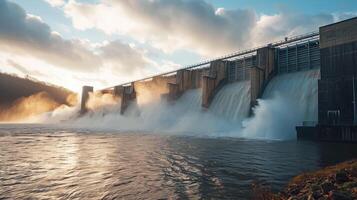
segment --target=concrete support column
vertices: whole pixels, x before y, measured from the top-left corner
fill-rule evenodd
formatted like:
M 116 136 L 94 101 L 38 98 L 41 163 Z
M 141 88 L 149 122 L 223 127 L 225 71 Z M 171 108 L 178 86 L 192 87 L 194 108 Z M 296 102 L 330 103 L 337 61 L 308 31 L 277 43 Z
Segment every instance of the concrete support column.
M 192 76 L 192 88 L 201 88 L 201 86 L 202 78 L 201 78 L 203 75 L 203 70 L 201 69 L 196 69 L 198 70 L 194 70 L 190 73 L 192 73 L 191 78 Z
M 207 108 L 208 108 L 210 104 L 213 97 L 214 92 L 216 83 L 216 79 L 215 77 L 207 76 L 203 76 L 202 79 L 202 107 Z
M 134 86 L 134 83 L 130 83 L 132 84 L 128 86 L 123 86 L 121 102 L 121 109 L 120 113 L 123 114 L 125 114 L 124 113 L 130 104 L 130 102 L 135 101 L 136 99 L 136 94 Z
M 176 81 L 176 82 L 179 86 L 180 91 L 182 91 L 182 92 L 192 88 L 192 71 L 190 70 L 179 70 L 178 72 L 177 70 Z
M 254 107 L 257 103 L 257 99 L 263 94 L 265 87 L 275 74 L 276 71 L 275 66 L 275 49 L 270 47 L 263 47 L 265 48 L 258 49 L 257 52 L 257 66 L 251 68 L 250 74 L 251 86 L 251 107 Z
M 192 71 L 190 70 L 178 70 L 176 74 L 176 78 L 173 84 L 172 82 L 167 83 L 168 89 L 169 91 L 168 96 L 168 100 L 171 101 L 178 99 L 186 90 L 191 89 L 193 88 L 192 79 Z
M 180 92 L 181 91 L 183 91 L 184 85 L 183 87 L 184 74 L 184 70 L 179 70 L 178 72 L 177 70 L 176 77 L 176 84 L 178 84 Z
M 82 89 L 81 105 L 81 108 L 80 113 L 83 114 L 87 112 L 88 110 L 86 106 L 86 104 L 89 98 L 89 93 L 94 91 L 92 86 L 83 86 Z
M 192 82 L 192 71 L 188 70 L 184 70 L 183 73 L 183 91 L 185 91 L 193 88 L 192 85 L 193 85 Z
M 114 89 L 113 93 L 114 97 L 122 97 L 123 91 L 124 90 L 123 86 L 115 86 Z
M 254 67 L 250 69 L 250 73 L 251 89 L 251 107 L 253 107 L 257 104 L 257 100 L 260 96 L 262 92 L 262 90 L 263 84 L 265 80 L 265 74 L 263 69 L 256 67 Z
M 174 83 L 168 83 L 168 87 L 169 91 L 168 96 L 168 101 L 173 101 L 179 98 L 181 94 L 180 93 L 180 89 L 178 84 Z
M 227 61 L 223 61 L 219 60 L 220 61 L 215 61 L 211 62 L 210 67 L 208 74 L 208 75 L 202 77 L 202 107 L 207 108 L 208 108 L 214 96 L 219 90 L 226 82 L 227 78 L 227 64 L 226 66 Z
M 264 69 L 265 76 L 264 79 L 266 80 L 270 80 L 275 74 L 275 49 L 270 47 L 263 47 L 265 48 L 258 49 L 257 52 L 257 67 Z

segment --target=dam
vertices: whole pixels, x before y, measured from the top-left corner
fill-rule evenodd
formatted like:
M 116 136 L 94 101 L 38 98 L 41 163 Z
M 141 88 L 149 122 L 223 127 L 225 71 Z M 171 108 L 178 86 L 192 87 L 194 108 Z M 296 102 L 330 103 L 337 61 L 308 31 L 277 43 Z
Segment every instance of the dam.
M 124 119 L 133 115 L 142 116 L 143 122 L 149 120 L 157 120 L 158 124 L 164 121 L 168 124 L 192 123 L 191 127 L 195 129 L 194 123 L 202 120 L 202 114 L 194 119 L 187 114 L 195 111 L 204 113 L 205 122 L 210 122 L 218 123 L 215 131 L 226 131 L 227 127 L 233 127 L 241 132 L 241 135 L 250 137 L 291 138 L 330 141 L 357 142 L 357 120 L 355 100 L 356 96 L 355 76 L 357 76 L 357 18 L 352 18 L 343 21 L 321 27 L 318 32 L 314 32 L 294 37 L 287 37 L 281 41 L 270 43 L 260 47 L 242 51 L 203 62 L 172 71 L 98 90 L 90 86 L 83 86 L 81 105 L 81 111 L 83 115 L 90 111 L 87 105 L 91 93 L 109 94 L 117 100 L 118 110 Z M 144 97 L 152 99 L 162 105 L 158 107 L 154 104 L 142 106 Z M 207 130 L 213 128 L 207 123 Z M 215 116 L 222 116 L 219 120 Z

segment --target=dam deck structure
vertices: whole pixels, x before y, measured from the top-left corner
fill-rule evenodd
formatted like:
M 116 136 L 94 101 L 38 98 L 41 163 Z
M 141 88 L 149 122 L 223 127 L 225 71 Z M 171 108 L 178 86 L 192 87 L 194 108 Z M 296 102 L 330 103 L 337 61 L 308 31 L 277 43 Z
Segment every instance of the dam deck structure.
M 290 52 L 289 54 L 300 56 L 300 62 L 304 62 L 308 63 L 307 68 L 319 67 L 318 65 L 314 65 L 315 59 L 312 58 L 318 48 L 319 35 L 317 31 L 308 34 L 287 38 L 283 40 L 252 49 L 237 52 L 224 56 L 204 61 L 175 70 L 150 76 L 129 82 L 122 83 L 118 85 L 99 90 L 98 91 L 104 93 L 109 93 L 114 94 L 120 97 L 126 96 L 123 90 L 116 88 L 127 88 L 126 93 L 136 93 L 135 88 L 145 85 L 151 87 L 154 85 L 165 85 L 166 89 L 163 96 L 169 100 L 173 101 L 180 97 L 186 90 L 198 88 L 202 88 L 203 92 L 202 99 L 202 107 L 208 108 L 216 93 L 226 84 L 235 82 L 248 80 L 252 82 L 252 105 L 256 105 L 256 100 L 262 94 L 263 88 L 275 74 L 288 72 L 292 72 L 305 69 L 293 67 L 293 60 L 299 60 L 290 55 L 290 59 L 284 60 L 284 52 Z M 299 53 L 291 53 L 298 48 Z M 310 49 L 300 48 L 300 46 L 306 47 Z M 301 49 L 306 51 L 301 54 Z M 87 108 L 82 107 L 83 111 Z
M 313 122 L 300 122 L 304 124 L 310 124 L 323 132 L 324 128 L 317 128 L 331 125 L 331 117 L 335 127 L 340 124 L 354 126 L 357 120 L 350 117 L 356 115 L 349 110 L 356 110 L 351 93 L 355 94 L 355 87 L 347 89 L 341 93 L 337 92 L 338 88 L 332 89 L 337 80 L 341 81 L 340 87 L 346 85 L 357 75 L 356 42 L 357 33 L 355 30 L 357 26 L 357 17 L 322 27 L 318 31 L 294 37 L 287 37 L 282 40 L 251 49 L 240 51 L 220 57 L 204 61 L 175 70 L 153 75 L 96 91 L 102 93 L 108 93 L 120 99 L 121 108 L 120 113 L 124 114 L 130 104 L 135 103 L 143 88 L 173 104 L 188 90 L 201 89 L 201 107 L 208 110 L 212 102 L 218 92 L 228 84 L 244 81 L 249 83 L 250 114 L 253 114 L 252 108 L 259 104 L 257 99 L 261 98 L 265 88 L 274 77 L 282 74 L 314 69 L 321 69 L 321 79 L 318 84 L 318 120 Z M 311 130 L 311 126 L 297 126 L 298 139 L 308 138 L 315 134 L 305 133 L 305 130 Z M 84 114 L 87 110 L 86 103 L 89 97 L 86 93 L 91 92 L 86 85 L 83 89 L 81 110 Z M 355 141 L 355 134 L 353 130 L 349 141 Z M 344 100 L 336 100 L 335 94 L 340 95 Z M 349 120 L 344 120 L 345 115 Z M 322 138 L 320 133 L 317 138 Z M 343 73 L 339 72 L 341 67 Z M 348 69 L 344 70 L 346 65 Z

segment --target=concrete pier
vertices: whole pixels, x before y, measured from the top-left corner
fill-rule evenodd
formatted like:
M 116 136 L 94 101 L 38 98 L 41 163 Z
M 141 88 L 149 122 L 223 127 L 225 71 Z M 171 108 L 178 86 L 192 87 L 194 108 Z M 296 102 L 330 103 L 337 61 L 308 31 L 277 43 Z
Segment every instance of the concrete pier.
M 175 81 L 171 82 L 168 83 L 168 91 L 169 89 L 168 96 L 168 100 L 172 102 L 173 101 L 178 99 L 185 91 L 202 87 L 202 77 L 206 70 L 204 69 L 194 69 L 192 70 L 181 70 L 177 71 L 176 77 Z
M 225 61 L 220 60 L 212 62 L 211 62 L 209 70 L 207 75 L 202 76 L 202 107 L 207 108 L 208 108 L 214 96 L 218 91 L 226 82 L 227 80 L 227 63 L 230 61 Z
M 87 112 L 88 110 L 86 106 L 86 104 L 89 98 L 89 93 L 94 91 L 92 86 L 83 86 L 82 89 L 81 105 L 81 108 L 80 113 L 83 114 Z
M 116 97 L 121 98 L 123 94 L 124 88 L 123 86 L 114 86 L 113 94 L 115 98 Z
M 265 86 L 266 86 L 271 79 L 272 79 L 276 72 L 275 66 L 275 49 L 270 47 L 266 47 L 257 50 L 257 66 L 251 68 L 250 76 L 251 86 L 251 107 L 254 107 L 257 103 L 257 99 L 260 98 L 264 91 Z
M 189 76 L 190 74 L 188 70 L 181 70 L 177 71 L 174 82 L 171 82 L 167 83 L 168 91 L 168 96 L 167 94 L 168 101 L 172 102 L 176 100 L 182 95 L 186 88 L 188 88 L 189 84 Z M 186 83 L 185 81 L 186 79 Z
M 169 102 L 171 102 L 177 100 L 181 95 L 180 89 L 178 84 L 176 83 L 168 83 L 168 87 L 169 91 L 167 97 Z
M 134 84 L 133 82 L 131 85 L 127 86 L 123 86 L 121 98 L 121 108 L 120 113 L 123 114 L 124 114 L 126 110 L 130 104 L 131 103 L 135 103 L 136 99 L 136 94 Z
M 114 86 L 113 93 L 114 96 L 121 99 L 120 110 L 120 114 L 124 114 L 131 102 L 134 102 L 135 104 L 136 98 L 136 93 L 134 85 L 134 83 L 132 83 L 132 84 L 124 86 L 118 85 L 120 86 Z

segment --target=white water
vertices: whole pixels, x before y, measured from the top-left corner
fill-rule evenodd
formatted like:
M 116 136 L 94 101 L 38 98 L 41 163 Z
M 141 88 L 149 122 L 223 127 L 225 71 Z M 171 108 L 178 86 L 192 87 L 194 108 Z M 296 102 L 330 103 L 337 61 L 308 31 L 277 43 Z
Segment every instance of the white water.
M 210 106 L 210 111 L 214 114 L 220 117 L 223 117 L 231 121 L 239 122 L 248 117 L 250 106 L 250 81 L 241 81 L 243 82 L 238 82 L 227 85 L 220 90 L 215 97 L 212 102 Z
M 269 83 L 264 92 L 263 98 L 259 100 L 259 105 L 254 110 L 254 117 L 245 121 L 245 128 L 243 132 L 244 137 L 254 138 L 275 139 L 291 139 L 296 138 L 296 133 L 295 129 L 296 125 L 300 125 L 304 121 L 317 121 L 317 94 L 318 96 L 317 85 L 320 74 L 318 70 L 310 70 L 307 71 L 285 74 L 277 76 Z
M 319 70 L 312 70 L 308 71 L 280 75 L 274 78 L 266 88 L 262 99 L 258 100 L 259 105 L 254 108 L 254 117 L 248 118 L 250 106 L 250 86 L 249 81 L 229 84 L 222 88 L 217 94 L 212 102 L 209 110 L 203 110 L 201 107 L 201 95 L 202 93 L 200 89 L 186 91 L 175 103 L 169 104 L 165 101 L 160 101 L 156 100 L 140 105 L 131 105 L 124 115 L 120 115 L 120 110 L 119 105 L 112 105 L 102 106 L 94 112 L 90 112 L 84 116 L 77 118 L 78 107 L 61 109 L 55 111 L 42 116 L 42 120 L 49 122 L 59 122 L 65 120 L 67 125 L 88 128 L 111 129 L 123 131 L 141 131 L 155 133 L 219 136 L 271 139 L 291 139 L 295 138 L 295 126 L 300 124 L 304 121 L 317 121 L 317 80 L 319 77 Z M 141 102 L 139 98 L 146 98 L 138 96 L 138 102 Z

